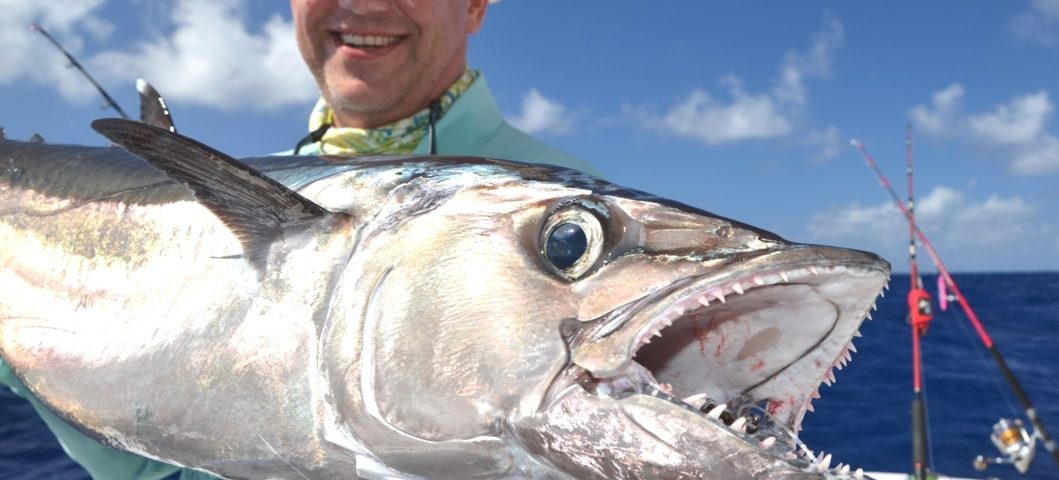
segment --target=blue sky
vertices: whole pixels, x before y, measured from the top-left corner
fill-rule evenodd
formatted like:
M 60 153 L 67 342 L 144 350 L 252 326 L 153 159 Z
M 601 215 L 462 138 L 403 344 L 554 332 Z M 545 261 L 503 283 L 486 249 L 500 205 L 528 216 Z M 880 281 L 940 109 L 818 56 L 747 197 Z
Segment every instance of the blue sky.
M 483 30 L 472 39 L 469 62 L 484 72 L 506 116 L 544 140 L 594 163 L 611 181 L 664 195 L 772 230 L 792 240 L 856 247 L 881 253 L 903 271 L 907 229 L 848 140 L 861 139 L 904 195 L 904 130 L 912 124 L 921 226 L 953 271 L 1057 270 L 1059 264 L 1059 131 L 1054 113 L 1059 91 L 1059 0 L 992 2 L 791 2 L 611 1 L 505 0 L 491 7 Z M 317 94 L 292 41 L 287 3 L 238 0 L 96 0 L 39 2 L 3 0 L 5 14 L 0 20 L 0 123 L 12 139 L 39 133 L 50 142 L 101 145 L 105 142 L 88 127 L 91 120 L 112 114 L 100 109 L 100 99 L 40 36 L 24 28 L 31 21 L 41 22 L 84 63 L 131 114 L 136 112 L 135 78 L 147 78 L 167 97 L 181 132 L 239 157 L 289 149 L 305 132 L 306 116 Z

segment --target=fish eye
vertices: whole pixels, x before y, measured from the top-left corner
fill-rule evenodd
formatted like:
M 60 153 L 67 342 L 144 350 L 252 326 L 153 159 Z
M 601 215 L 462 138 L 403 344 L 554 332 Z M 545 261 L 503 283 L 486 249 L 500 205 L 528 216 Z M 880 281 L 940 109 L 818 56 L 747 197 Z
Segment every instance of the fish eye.
M 569 280 L 576 280 L 589 271 L 597 262 L 602 252 L 604 236 L 601 222 L 595 214 L 580 206 L 572 205 L 554 212 L 546 222 L 541 233 L 541 253 L 549 266 L 557 273 Z

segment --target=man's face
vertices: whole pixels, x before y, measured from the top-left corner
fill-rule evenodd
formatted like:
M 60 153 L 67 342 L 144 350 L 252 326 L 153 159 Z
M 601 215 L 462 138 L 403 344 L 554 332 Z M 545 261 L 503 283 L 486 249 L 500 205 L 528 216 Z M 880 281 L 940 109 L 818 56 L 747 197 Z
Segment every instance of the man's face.
M 290 0 L 298 45 L 325 98 L 334 111 L 336 126 L 368 128 L 376 127 L 407 117 L 424 108 L 458 78 L 464 69 L 468 35 L 478 30 L 484 16 L 486 0 Z

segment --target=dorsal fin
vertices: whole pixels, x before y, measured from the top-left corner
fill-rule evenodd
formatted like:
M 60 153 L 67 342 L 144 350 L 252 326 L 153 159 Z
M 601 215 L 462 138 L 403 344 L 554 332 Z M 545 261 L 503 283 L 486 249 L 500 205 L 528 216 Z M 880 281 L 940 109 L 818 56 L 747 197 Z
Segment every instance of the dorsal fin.
M 329 216 L 330 212 L 276 181 L 231 157 L 199 142 L 164 129 L 139 122 L 119 119 L 100 119 L 91 124 L 95 130 L 131 153 L 143 159 L 175 181 L 190 188 L 197 200 L 212 211 L 242 242 L 245 258 L 257 267 L 262 268 L 268 245 L 286 228 Z
M 169 110 L 167 104 L 163 98 L 152 85 L 143 79 L 137 79 L 136 87 L 140 97 L 140 121 L 147 124 L 162 128 L 174 133 L 177 132 Z

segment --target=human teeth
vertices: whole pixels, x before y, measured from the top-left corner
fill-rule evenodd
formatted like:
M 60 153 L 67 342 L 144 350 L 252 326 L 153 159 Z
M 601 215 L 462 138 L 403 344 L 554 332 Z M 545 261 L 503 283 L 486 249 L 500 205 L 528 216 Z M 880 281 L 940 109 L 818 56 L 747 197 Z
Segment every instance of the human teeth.
M 397 37 L 388 36 L 362 35 L 342 34 L 341 37 L 342 42 L 354 46 L 358 46 L 380 47 L 389 45 L 397 41 Z

